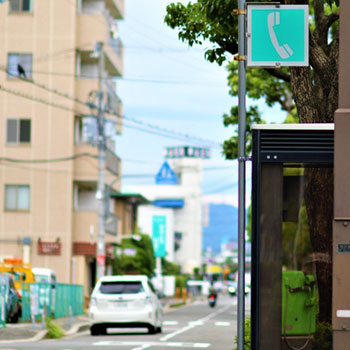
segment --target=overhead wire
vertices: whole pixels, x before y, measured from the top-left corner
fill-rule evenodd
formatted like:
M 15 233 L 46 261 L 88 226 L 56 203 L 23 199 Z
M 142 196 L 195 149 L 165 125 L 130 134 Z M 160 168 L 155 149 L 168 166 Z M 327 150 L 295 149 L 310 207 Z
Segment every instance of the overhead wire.
M 145 132 L 155 135 L 173 139 L 180 140 L 184 141 L 184 138 L 187 142 L 196 143 L 200 142 L 200 140 L 192 139 L 190 135 L 178 135 L 172 131 L 167 129 L 163 131 L 160 127 L 153 125 L 148 125 L 140 121 L 138 121 L 144 128 L 133 125 L 123 122 L 113 121 L 118 125 Z M 80 111 L 74 109 L 70 107 L 47 101 L 43 99 L 34 97 L 5 87 L 0 84 L 0 90 L 16 96 L 21 97 L 33 101 L 42 103 L 49 106 L 72 112 L 77 116 L 83 117 L 85 114 Z M 121 118 L 118 114 L 112 113 L 108 110 L 105 110 L 105 112 L 118 117 Z M 155 128 L 158 130 L 151 130 L 146 128 Z M 128 119 L 124 116 L 123 118 Z M 218 145 L 217 147 L 222 147 Z
M 47 159 L 21 159 L 5 157 L 0 157 L 0 161 L 2 161 L 14 163 L 26 163 L 35 164 L 44 163 L 59 162 L 63 162 L 77 159 L 83 157 L 89 157 L 93 158 L 98 159 L 98 156 L 90 153 L 85 152 L 85 153 L 76 154 L 72 156 L 66 157 Z
M 154 124 L 148 123 L 142 121 L 132 117 L 122 116 L 118 113 L 110 109 L 103 109 L 103 112 L 114 116 L 121 119 L 127 120 L 129 121 L 147 128 L 154 129 L 158 134 L 161 133 L 164 137 L 164 133 L 187 139 L 192 139 L 193 141 L 200 142 L 206 144 L 211 144 L 216 147 L 222 148 L 220 144 L 214 141 L 201 138 L 187 134 L 181 133 L 170 129 L 164 128 Z M 83 105 L 86 107 L 97 107 L 90 104 L 77 98 L 68 95 L 55 89 L 52 89 L 43 84 L 37 83 L 32 79 L 28 79 L 16 76 L 14 77 L 18 79 L 34 85 L 49 92 L 50 92 Z M 16 93 L 12 90 L 0 86 L 0 89 L 7 92 L 29 99 L 32 99 L 55 107 L 62 108 L 66 110 L 70 110 L 71 108 L 60 105 L 36 98 L 31 98 L 27 95 L 19 93 Z M 0 69 L 9 74 L 8 70 L 4 67 L 0 67 Z M 117 97 L 116 93 L 110 89 L 110 92 L 116 97 Z M 79 115 L 83 113 L 75 111 L 73 111 Z

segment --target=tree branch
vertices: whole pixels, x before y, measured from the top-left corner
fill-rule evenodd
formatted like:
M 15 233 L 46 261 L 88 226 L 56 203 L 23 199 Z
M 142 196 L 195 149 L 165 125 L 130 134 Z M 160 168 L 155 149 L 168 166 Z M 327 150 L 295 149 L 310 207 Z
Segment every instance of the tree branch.
M 337 67 L 334 67 L 331 63 L 321 46 L 318 45 L 312 33 L 310 33 L 309 38 L 310 48 L 309 52 L 310 56 L 310 63 L 317 73 L 325 86 L 327 86 L 329 81 L 333 79 L 334 74 L 337 74 Z
M 288 83 L 290 83 L 290 79 L 291 79 L 290 75 L 281 71 L 280 69 L 270 68 L 265 68 L 263 69 L 271 75 Z

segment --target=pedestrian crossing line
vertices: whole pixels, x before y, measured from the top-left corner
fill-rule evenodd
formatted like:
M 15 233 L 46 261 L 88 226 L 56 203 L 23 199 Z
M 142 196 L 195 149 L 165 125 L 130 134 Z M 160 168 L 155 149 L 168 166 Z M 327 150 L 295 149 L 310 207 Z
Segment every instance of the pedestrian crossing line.
M 229 322 L 223 322 L 217 321 L 216 323 L 215 321 L 215 326 L 229 326 L 232 324 Z
M 204 323 L 217 316 L 217 315 L 226 311 L 231 307 L 231 305 L 227 305 L 229 306 L 223 307 L 217 311 L 213 312 L 202 318 L 194 321 L 190 321 L 188 325 L 189 326 L 184 327 L 173 332 L 161 338 L 159 339 L 164 342 L 178 335 L 186 332 L 198 326 L 200 326 L 204 325 Z
M 169 325 L 177 325 L 178 323 L 178 321 L 163 321 L 163 325 L 166 325 L 164 326 Z
M 100 341 L 92 344 L 95 346 L 114 346 L 114 347 L 118 346 L 122 347 L 123 346 L 136 346 L 136 348 L 131 349 L 134 350 L 139 350 L 146 349 L 150 347 L 159 347 L 182 348 L 207 348 L 212 344 L 208 343 L 200 343 L 178 342 L 161 342 L 156 341 L 152 342 L 122 341 Z

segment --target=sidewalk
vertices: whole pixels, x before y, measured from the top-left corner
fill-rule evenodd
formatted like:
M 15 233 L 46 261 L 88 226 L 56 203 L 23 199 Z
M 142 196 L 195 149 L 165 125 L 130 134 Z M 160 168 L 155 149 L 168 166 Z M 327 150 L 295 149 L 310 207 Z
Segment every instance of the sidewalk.
M 0 344 L 15 342 L 28 342 L 37 341 L 45 338 L 47 331 L 40 321 L 35 324 L 29 323 L 6 324 L 6 327 L 0 329 Z M 55 319 L 53 321 L 58 324 L 64 331 L 66 335 L 69 335 L 89 329 L 89 323 L 87 314 L 77 316 Z M 171 311 L 183 304 L 183 300 L 172 298 L 165 298 L 160 300 L 163 306 L 164 313 Z M 185 304 L 192 303 L 189 298 Z
M 13 342 L 24 342 L 37 341 L 46 337 L 47 330 L 42 324 L 38 322 L 34 325 L 30 323 L 6 324 L 5 328 L 0 329 L 0 344 L 4 343 Z M 84 315 L 55 319 L 54 322 L 60 325 L 66 335 L 72 334 L 88 329 L 89 326 L 88 317 L 85 313 Z

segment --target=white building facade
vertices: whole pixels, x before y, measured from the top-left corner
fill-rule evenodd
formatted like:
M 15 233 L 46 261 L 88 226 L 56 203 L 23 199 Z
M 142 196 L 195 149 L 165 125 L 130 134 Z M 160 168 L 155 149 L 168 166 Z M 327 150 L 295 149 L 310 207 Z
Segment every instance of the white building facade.
M 140 193 L 153 203 L 146 205 L 141 205 L 138 210 L 138 223 L 141 231 L 152 236 L 152 221 L 154 216 L 164 215 L 166 218 L 166 259 L 179 265 L 183 273 L 193 273 L 194 268 L 200 268 L 202 264 L 202 206 L 201 202 L 202 194 L 201 188 L 202 180 L 202 163 L 204 159 L 209 157 L 209 151 L 205 149 L 187 146 L 183 147 L 168 148 L 166 154 L 167 161 L 163 165 L 156 177 L 156 184 L 152 185 L 132 186 L 133 191 Z

